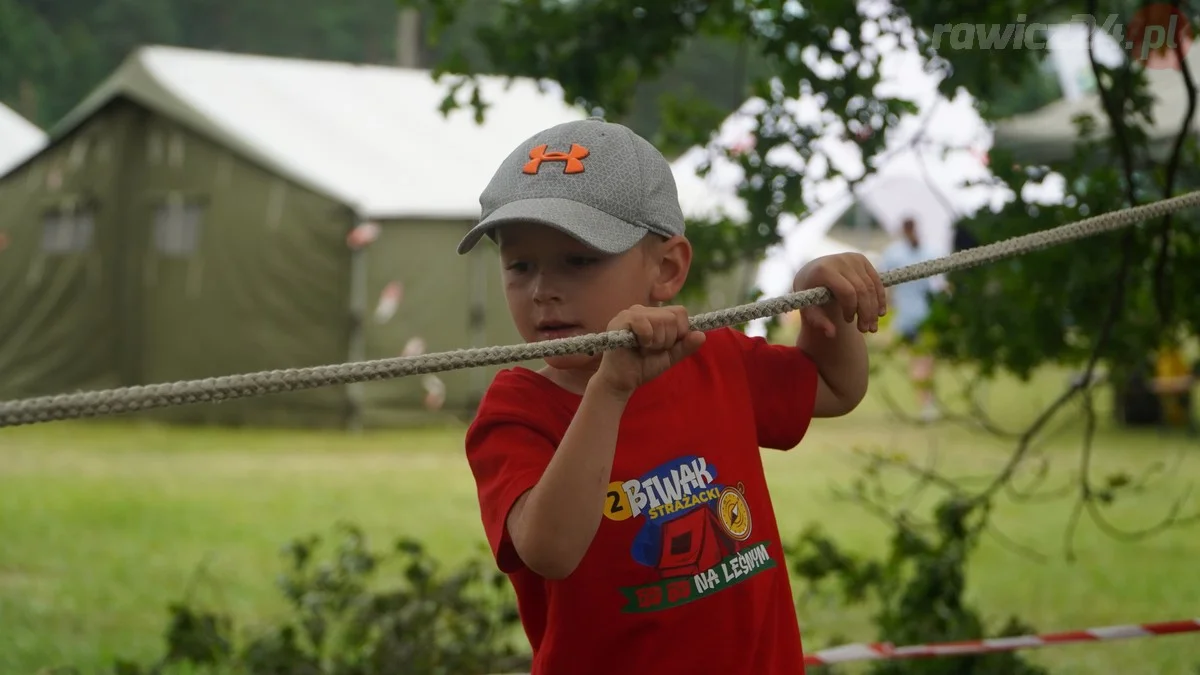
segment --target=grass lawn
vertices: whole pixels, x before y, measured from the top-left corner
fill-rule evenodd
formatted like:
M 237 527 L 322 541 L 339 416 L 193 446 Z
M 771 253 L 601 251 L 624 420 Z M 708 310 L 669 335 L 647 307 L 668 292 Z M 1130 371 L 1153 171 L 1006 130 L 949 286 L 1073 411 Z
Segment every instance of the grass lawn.
M 297 535 L 328 532 L 339 519 L 355 521 L 381 543 L 403 534 L 425 539 L 437 555 L 452 560 L 482 552 L 483 540 L 471 477 L 461 451 L 461 429 L 371 433 L 356 437 L 334 433 L 162 428 L 114 420 L 56 423 L 0 430 L 0 673 L 23 674 L 58 665 L 74 665 L 89 673 L 106 672 L 115 656 L 145 659 L 158 654 L 168 603 L 182 596 L 201 565 L 205 566 L 198 596 L 247 620 L 264 619 L 281 606 L 272 582 L 280 566 L 279 547 Z M 1123 623 L 1183 619 L 1200 615 L 1200 528 L 1173 530 L 1139 542 L 1117 542 L 1086 521 L 1076 536 L 1077 562 L 1063 560 L 1062 543 L 1070 501 L 1020 503 L 1006 499 L 996 521 L 1008 537 L 1049 557 L 1045 562 L 1032 561 L 991 539 L 973 562 L 971 593 L 997 625 L 1011 612 L 1047 632 Z M 785 535 L 817 521 L 855 550 L 882 551 L 886 528 L 863 510 L 835 500 L 830 490 L 848 485 L 856 476 L 855 448 L 903 451 L 915 459 L 936 455 L 941 471 L 962 476 L 987 475 L 1001 465 L 1014 443 L 950 421 L 923 428 L 897 423 L 876 394 L 848 418 L 817 422 L 804 443 L 792 453 L 767 453 L 772 489 Z M 1160 518 L 1200 474 L 1200 443 L 1179 435 L 1104 431 L 1098 436 L 1092 470 L 1098 476 L 1120 468 L 1137 474 L 1160 462 L 1167 469 L 1146 493 L 1109 508 L 1112 520 L 1123 526 L 1143 525 Z M 1200 662 L 1200 635 L 1044 649 L 1029 653 L 1061 674 L 1130 673 L 1187 673 Z M 987 404 L 1001 425 L 1018 429 L 1061 391 L 1065 375 L 1048 371 L 1029 384 L 1002 382 L 989 386 Z M 1072 407 L 1051 428 L 1036 452 L 1052 461 L 1050 483 L 1064 485 L 1078 468 L 1081 433 L 1078 407 Z M 803 606 L 800 617 L 811 649 L 838 632 L 857 641 L 875 637 L 861 614 L 826 606 Z M 895 374 L 879 380 L 900 394 Z M 1184 510 L 1200 510 L 1200 499 L 1191 496 Z

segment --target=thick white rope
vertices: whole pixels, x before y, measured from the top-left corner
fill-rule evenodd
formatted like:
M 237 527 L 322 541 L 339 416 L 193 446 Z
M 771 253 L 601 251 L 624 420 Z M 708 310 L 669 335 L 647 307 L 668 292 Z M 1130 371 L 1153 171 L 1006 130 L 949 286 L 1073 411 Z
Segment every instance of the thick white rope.
M 76 418 L 101 416 L 174 405 L 213 402 L 327 386 L 510 363 L 576 353 L 596 353 L 637 344 L 634 335 L 626 329 L 525 344 L 467 349 L 413 356 L 304 368 L 276 370 L 187 381 L 47 396 L 0 403 L 0 427 Z M 968 268 L 1114 230 L 1200 204 L 1200 190 L 1153 203 L 1095 216 L 1081 221 L 967 250 L 880 274 L 883 285 L 888 286 Z M 827 288 L 817 288 L 698 315 L 689 320 L 693 329 L 705 331 L 776 315 L 829 301 L 832 297 Z

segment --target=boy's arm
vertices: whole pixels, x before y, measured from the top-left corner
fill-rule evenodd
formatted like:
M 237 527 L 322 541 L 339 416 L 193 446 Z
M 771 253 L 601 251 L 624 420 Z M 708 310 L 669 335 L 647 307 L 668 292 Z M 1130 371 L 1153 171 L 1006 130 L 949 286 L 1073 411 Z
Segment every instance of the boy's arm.
M 847 414 L 855 409 L 865 397 L 868 388 L 869 370 L 869 359 L 864 335 L 858 330 L 854 321 L 847 321 L 836 311 L 828 311 L 827 315 L 837 328 L 836 333 L 831 337 L 815 327 L 802 326 L 796 346 L 810 356 L 818 371 L 817 391 L 813 412 L 814 417 L 835 417 Z
M 612 391 L 594 380 L 588 385 L 578 410 L 540 480 L 516 501 L 507 518 L 509 536 L 518 555 L 529 569 L 548 579 L 564 579 L 574 570 L 588 549 L 601 523 L 604 500 L 610 479 L 620 420 L 628 400 L 628 395 Z
M 816 366 L 819 374 L 813 417 L 834 417 L 847 414 L 856 408 L 866 395 L 869 375 L 869 362 L 864 333 L 877 331 L 879 318 L 890 300 L 877 272 L 861 254 L 839 254 L 820 258 L 809 263 L 797 275 L 792 288 L 797 291 L 817 287 L 828 287 L 834 297 L 824 305 L 804 308 L 801 312 L 802 325 L 796 346 L 807 353 Z
M 514 503 L 507 520 L 510 540 L 527 567 L 549 579 L 562 579 L 573 572 L 585 555 L 600 525 L 611 475 L 621 418 L 630 399 L 637 388 L 696 351 L 705 341 L 704 333 L 690 329 L 684 307 L 645 307 L 637 305 L 618 314 L 609 324 L 608 330 L 630 329 L 636 338 L 637 348 L 606 351 L 598 371 L 589 379 L 581 402 L 556 451 L 537 483 Z

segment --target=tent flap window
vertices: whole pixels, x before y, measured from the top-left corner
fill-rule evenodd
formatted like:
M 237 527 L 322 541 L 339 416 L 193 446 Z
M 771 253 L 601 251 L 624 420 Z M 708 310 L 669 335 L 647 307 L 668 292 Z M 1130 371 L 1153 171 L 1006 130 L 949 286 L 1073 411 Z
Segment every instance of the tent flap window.
M 157 251 L 165 255 L 184 256 L 193 254 L 198 247 L 204 206 L 195 202 L 172 201 L 156 208 L 154 218 L 154 243 Z
M 67 254 L 85 251 L 90 248 L 94 232 L 94 215 L 91 209 L 74 207 L 50 209 L 43 216 L 42 241 L 42 251 L 51 254 Z

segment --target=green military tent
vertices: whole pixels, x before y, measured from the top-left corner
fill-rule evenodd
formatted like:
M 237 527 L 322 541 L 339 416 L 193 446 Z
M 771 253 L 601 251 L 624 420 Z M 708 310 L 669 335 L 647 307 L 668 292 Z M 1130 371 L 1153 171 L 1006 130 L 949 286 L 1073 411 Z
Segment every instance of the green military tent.
M 467 109 L 444 118 L 438 107 L 449 90 L 427 71 L 289 59 L 151 46 L 140 49 L 49 132 L 48 144 L 0 178 L 0 308 L 0 399 L 181 380 L 519 342 L 507 315 L 493 247 L 480 246 L 468 257 L 455 253 L 457 242 L 478 217 L 478 195 L 502 158 L 519 142 L 539 129 L 585 115 L 564 103 L 556 86 L 531 81 L 482 78 L 482 97 L 491 104 L 482 126 Z M 478 369 L 162 409 L 146 413 L 174 422 L 293 426 L 389 426 L 469 415 L 496 368 Z

